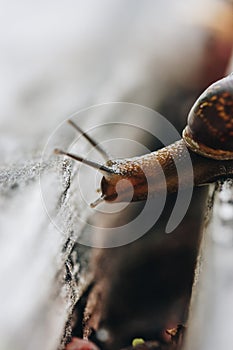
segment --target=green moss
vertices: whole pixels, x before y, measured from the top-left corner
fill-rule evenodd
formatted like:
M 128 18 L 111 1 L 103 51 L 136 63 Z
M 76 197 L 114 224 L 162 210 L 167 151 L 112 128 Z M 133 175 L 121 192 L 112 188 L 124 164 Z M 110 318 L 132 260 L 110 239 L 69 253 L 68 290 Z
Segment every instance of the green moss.
M 143 344 L 145 342 L 144 339 L 140 338 L 135 338 L 134 340 L 133 338 L 132 345 L 134 347 L 135 347 L 140 344 Z

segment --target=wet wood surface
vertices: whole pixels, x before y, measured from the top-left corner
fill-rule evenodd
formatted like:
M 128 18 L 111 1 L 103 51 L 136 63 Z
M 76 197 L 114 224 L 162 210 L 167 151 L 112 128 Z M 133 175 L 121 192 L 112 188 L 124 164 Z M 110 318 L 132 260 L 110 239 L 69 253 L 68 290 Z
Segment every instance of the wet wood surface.
M 190 315 L 188 325 L 188 332 L 186 342 L 184 349 L 194 350 L 195 349 L 207 350 L 218 349 L 232 349 L 233 339 L 232 327 L 233 321 L 233 222 L 233 181 L 229 180 L 210 188 L 207 213 L 203 233 L 196 273 L 196 280 L 194 284 Z

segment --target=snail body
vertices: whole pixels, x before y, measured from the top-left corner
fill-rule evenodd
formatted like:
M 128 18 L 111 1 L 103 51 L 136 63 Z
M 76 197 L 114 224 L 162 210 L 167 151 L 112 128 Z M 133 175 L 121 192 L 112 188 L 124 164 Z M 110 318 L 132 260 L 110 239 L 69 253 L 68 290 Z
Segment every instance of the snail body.
M 150 189 L 149 193 L 153 196 L 164 191 L 171 193 L 177 192 L 178 188 L 183 189 L 193 186 L 198 186 L 208 184 L 214 182 L 219 179 L 233 176 L 233 161 L 226 160 L 222 161 L 203 157 L 196 153 L 189 150 L 189 154 L 192 164 L 192 170 L 186 161 L 187 157 L 187 151 L 186 142 L 182 139 L 169 146 L 165 147 L 160 150 L 151 153 L 147 155 L 130 159 L 111 161 L 110 166 L 117 167 L 118 169 L 117 173 L 109 174 L 104 174 L 101 184 L 102 195 L 106 201 L 124 202 L 129 200 L 132 185 L 133 187 L 133 195 L 131 201 L 136 201 L 145 200 L 148 195 L 148 179 L 150 183 Z M 182 168 L 182 172 L 180 172 L 178 178 L 177 167 L 177 162 Z M 166 182 L 164 182 L 160 172 L 162 167 Z
M 194 104 L 188 116 L 188 121 L 182 135 L 182 139 L 168 146 L 161 149 L 142 156 L 128 159 L 109 160 L 103 165 L 92 162 L 70 153 L 59 150 L 54 151 L 58 154 L 63 154 L 96 168 L 103 173 L 103 177 L 101 181 L 101 186 L 102 196 L 91 206 L 95 206 L 101 201 L 115 202 L 134 201 L 145 200 L 149 195 L 153 195 L 165 190 L 169 193 L 175 192 L 179 189 L 211 183 L 219 179 L 233 176 L 233 75 L 230 75 L 209 86 Z M 70 122 L 73 126 L 87 138 L 92 145 L 97 146 L 97 143 L 93 140 L 71 121 Z M 182 165 L 182 172 L 177 175 L 177 164 Z M 186 160 L 189 156 L 192 163 L 192 169 L 188 166 Z M 98 146 L 100 152 L 107 158 L 107 154 Z M 160 174 L 162 169 L 163 176 Z

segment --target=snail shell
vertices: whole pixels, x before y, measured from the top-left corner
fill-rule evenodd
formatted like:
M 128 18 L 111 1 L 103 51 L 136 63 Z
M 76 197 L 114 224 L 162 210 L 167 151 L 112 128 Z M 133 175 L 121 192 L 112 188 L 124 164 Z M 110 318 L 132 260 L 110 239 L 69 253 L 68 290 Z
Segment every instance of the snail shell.
M 198 99 L 193 106 L 188 116 L 188 124 L 183 132 L 183 138 L 188 148 L 194 152 L 206 157 L 223 160 L 233 159 L 233 73 L 208 87 Z

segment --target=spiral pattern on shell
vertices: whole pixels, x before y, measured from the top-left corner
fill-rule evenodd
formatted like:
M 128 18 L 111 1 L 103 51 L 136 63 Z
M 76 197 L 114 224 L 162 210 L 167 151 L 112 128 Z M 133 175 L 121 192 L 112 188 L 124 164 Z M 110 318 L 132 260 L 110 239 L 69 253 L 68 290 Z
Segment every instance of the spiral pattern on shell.
M 207 88 L 194 104 L 188 116 L 188 124 L 183 132 L 183 137 L 186 144 L 191 150 L 206 157 L 217 159 L 233 159 L 233 74 L 232 74 L 216 82 Z

